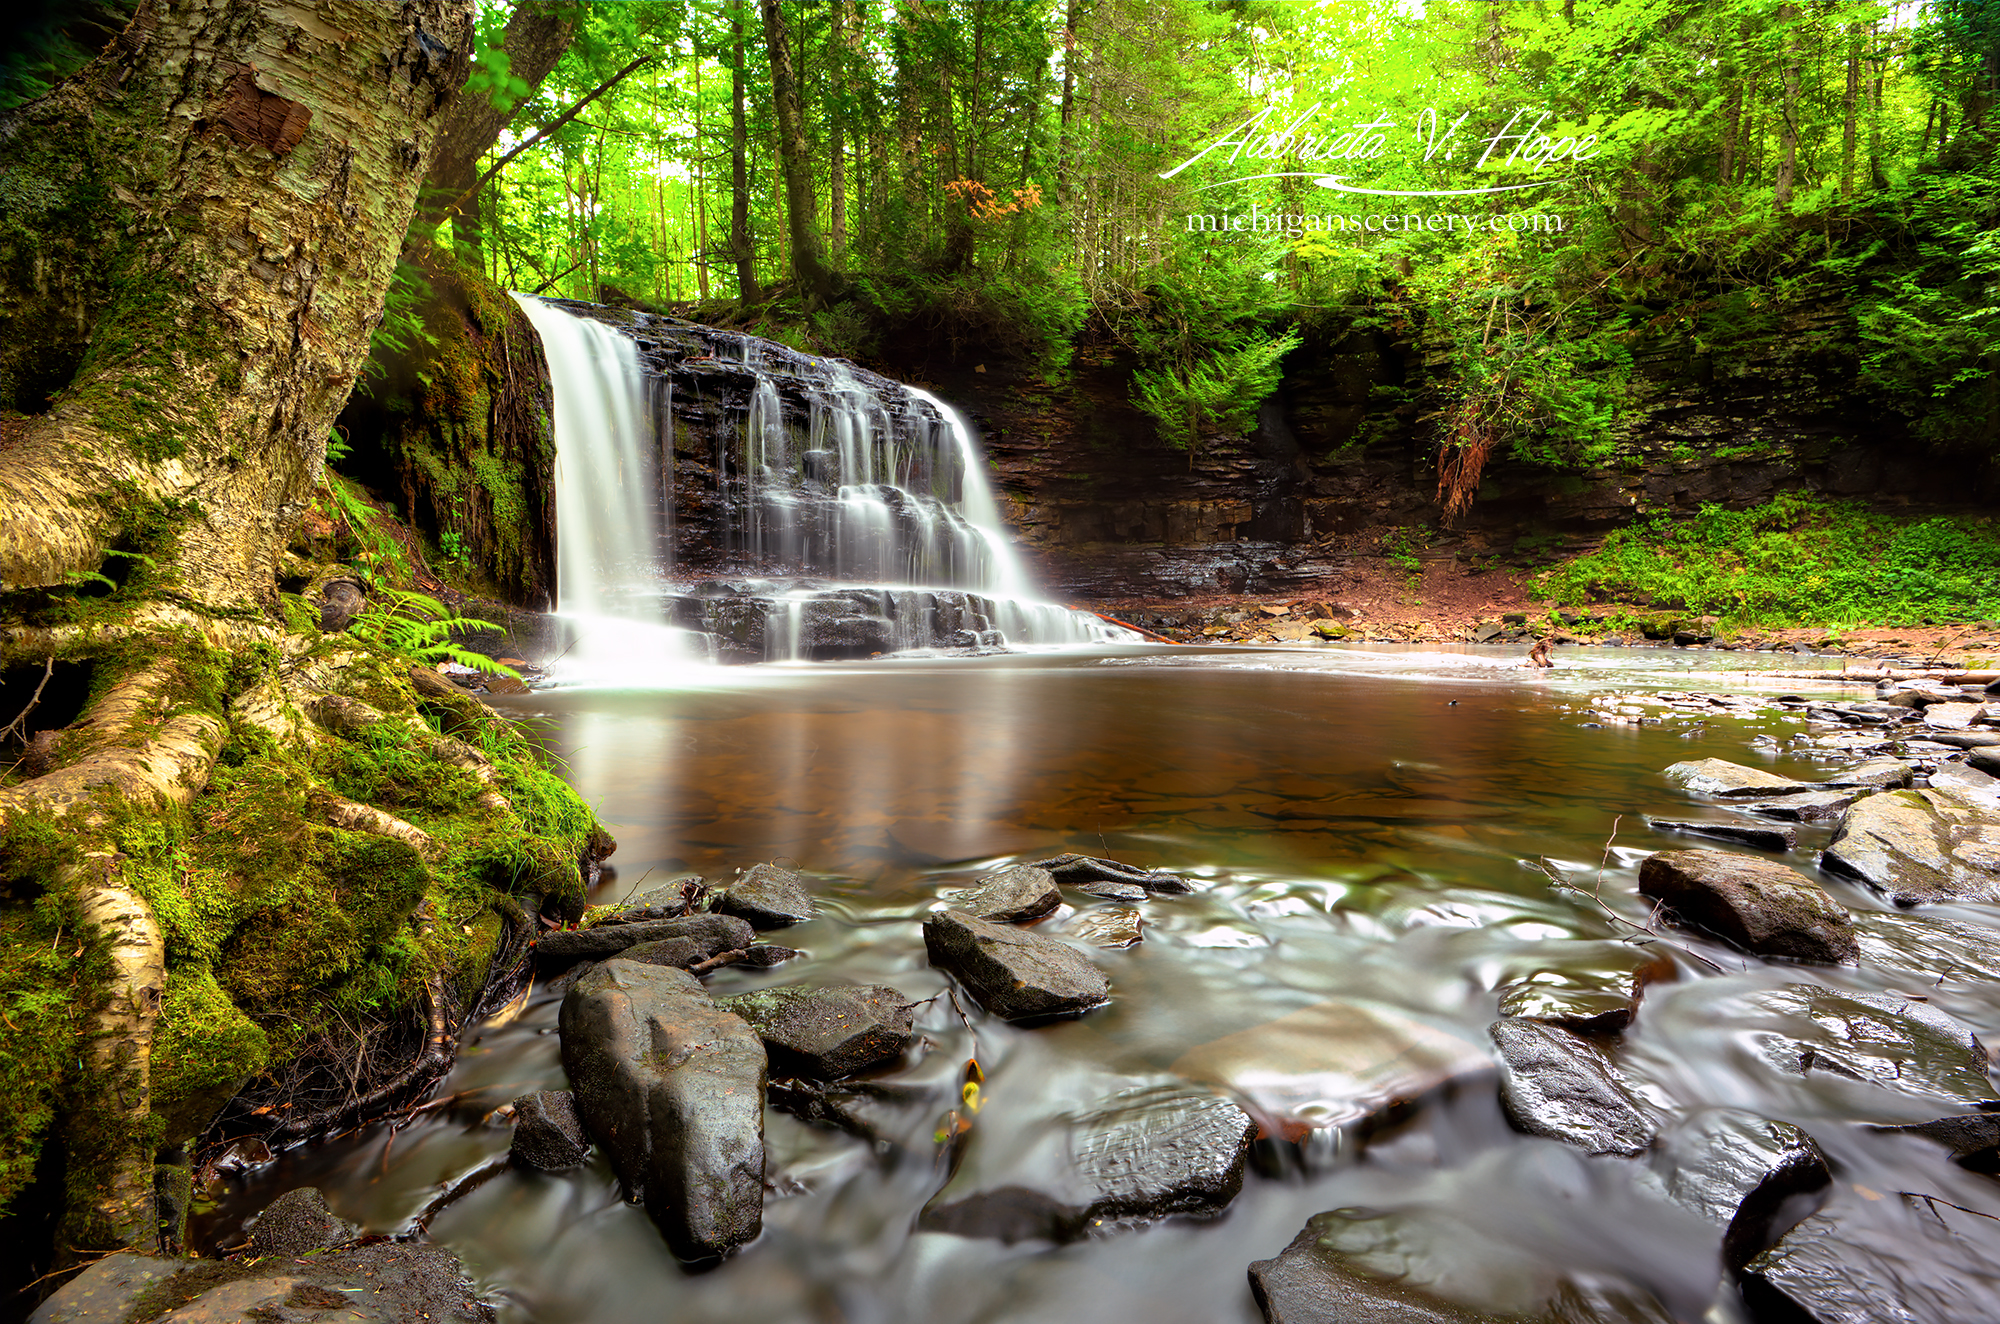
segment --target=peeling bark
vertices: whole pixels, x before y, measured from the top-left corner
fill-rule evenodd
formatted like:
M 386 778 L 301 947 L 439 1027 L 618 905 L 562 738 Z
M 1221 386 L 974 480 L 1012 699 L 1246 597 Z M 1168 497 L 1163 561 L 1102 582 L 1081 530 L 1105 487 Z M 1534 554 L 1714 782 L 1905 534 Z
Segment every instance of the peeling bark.
M 86 866 L 102 869 L 102 881 L 86 887 L 81 898 L 82 921 L 105 941 L 113 971 L 104 1005 L 91 1016 L 89 1067 L 109 1088 L 111 1120 L 122 1133 L 98 1135 L 90 1139 L 124 1151 L 85 1208 L 71 1207 L 67 1220 L 146 1253 L 157 1249 L 158 1224 L 154 1212 L 152 1164 L 140 1141 L 150 1110 L 150 1056 L 166 984 L 164 938 L 150 910 L 139 897 L 116 881 L 114 860 L 107 856 L 88 857 Z

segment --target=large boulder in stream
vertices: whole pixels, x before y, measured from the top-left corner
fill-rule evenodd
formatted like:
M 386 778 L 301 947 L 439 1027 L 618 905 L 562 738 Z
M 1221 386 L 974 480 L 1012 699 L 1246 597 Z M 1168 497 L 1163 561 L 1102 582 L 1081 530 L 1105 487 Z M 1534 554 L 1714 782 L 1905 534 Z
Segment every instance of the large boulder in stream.
M 947 909 L 930 915 L 922 927 L 931 964 L 955 976 L 979 1005 L 1005 1020 L 1026 1020 L 1082 1014 L 1109 1001 L 1109 985 L 1105 975 L 1082 954 L 1057 940 Z
M 644 944 L 682 943 L 688 952 L 701 952 L 688 961 L 654 959 L 651 963 L 685 965 L 730 950 L 748 948 L 756 938 L 750 925 L 738 917 L 701 913 L 685 917 L 612 924 L 546 933 L 537 941 L 537 956 L 545 967 L 559 967 L 583 960 L 601 960 L 626 953 L 628 949 Z M 658 956 L 682 949 L 656 949 Z
M 1656 1129 L 1612 1064 L 1594 1044 L 1563 1028 L 1535 1021 L 1504 1020 L 1493 1023 L 1489 1031 L 1502 1059 L 1501 1102 L 1510 1122 L 1521 1131 L 1574 1145 L 1591 1154 L 1636 1154 L 1648 1148 Z
M 766 1053 L 757 1035 L 744 1020 L 717 1007 L 697 979 L 683 970 L 613 958 L 580 977 L 564 998 L 560 1015 L 561 1049 L 580 1115 L 630 1194 L 642 1200 L 674 1254 L 697 1262 L 718 1257 L 757 1235 L 761 1227 L 764 1167 L 763 1127 Z
M 1896 790 L 1872 796 L 1849 808 L 1821 861 L 1828 871 L 1864 882 L 1902 906 L 1958 901 L 2000 901 L 2000 819 L 1971 802 L 1932 790 Z
M 809 988 L 791 986 L 760 990 L 719 999 L 717 1005 L 747 1021 L 765 1042 L 773 1076 L 798 1076 L 833 1081 L 901 1057 L 913 1042 L 913 1004 L 895 988 L 876 986 Z
M 1781 864 L 1721 850 L 1692 849 L 1654 853 L 1640 865 L 1638 884 L 1640 892 L 1665 904 L 1678 922 L 1709 933 L 1754 954 L 1824 965 L 1855 964 L 1860 955 L 1850 913 L 1813 881 Z
M 1996 1101 L 1985 1048 L 1971 1029 L 1929 1003 L 1883 994 L 1845 992 L 1812 983 L 1745 991 L 1717 1007 L 1716 1013 L 1746 1036 L 1766 1064 L 1782 1073 L 1873 1086 L 1914 1098 L 1978 1106 Z
M 985 1112 L 975 1124 L 972 1143 L 983 1148 L 959 1165 L 952 1180 L 919 1217 L 918 1229 L 1016 1242 L 1035 1239 L 1064 1242 L 1120 1225 L 1177 1215 L 1210 1217 L 1220 1213 L 1240 1192 L 1256 1124 L 1236 1103 L 1178 1080 L 1147 1080 L 1115 1092 L 1081 1113 L 1029 1109 L 1009 1120 Z
M 979 879 L 973 888 L 949 894 L 945 900 L 954 909 L 992 923 L 1020 923 L 1046 916 L 1061 905 L 1061 894 L 1052 875 L 1046 870 L 1030 865 L 1014 865 Z
M 752 867 L 718 896 L 714 904 L 715 911 L 743 919 L 758 930 L 785 927 L 810 920 L 816 913 L 815 905 L 799 874 L 772 864 L 761 863 Z
M 1667 780 L 1693 793 L 1728 799 L 1750 799 L 1811 792 L 1822 788 L 1812 784 L 1719 759 L 1705 759 L 1675 763 L 1663 771 Z

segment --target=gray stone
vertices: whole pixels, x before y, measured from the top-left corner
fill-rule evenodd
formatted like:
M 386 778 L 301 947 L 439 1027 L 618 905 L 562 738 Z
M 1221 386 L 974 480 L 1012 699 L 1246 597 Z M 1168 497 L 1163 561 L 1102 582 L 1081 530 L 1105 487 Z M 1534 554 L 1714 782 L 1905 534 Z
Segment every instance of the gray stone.
M 1102 899 L 1127 902 L 1143 902 L 1150 894 L 1145 888 L 1133 884 L 1105 881 L 1077 884 L 1075 890 L 1090 896 Z
M 2000 901 L 2000 821 L 1959 800 L 1932 791 L 1904 790 L 1876 794 L 1850 808 L 1821 860 L 1829 871 L 1861 881 L 1889 896 L 1899 906 L 1948 901 Z
M 1909 1192 L 1871 1190 L 1854 1183 L 1840 1182 L 1826 1205 L 1786 1233 L 1772 1248 L 1751 1260 L 1742 1273 L 1743 1297 L 1757 1319 L 1809 1320 L 1813 1324 L 1882 1324 L 1891 1320 L 1925 1324 L 1992 1324 L 2000 1288 L 2000 1222 L 1960 1209 L 1947 1199 Z
M 640 1198 L 676 1256 L 693 1262 L 718 1257 L 757 1235 L 761 1227 L 764 1166 L 763 1122 L 766 1056 L 759 1038 L 743 1020 L 718 1008 L 696 978 L 682 970 L 616 959 L 602 963 L 576 982 L 563 1001 L 560 1018 L 562 1056 L 582 1119 L 632 1196 Z
M 360 1235 L 360 1227 L 333 1214 L 322 1191 L 315 1187 L 300 1187 L 284 1193 L 271 1202 L 248 1227 L 249 1245 L 256 1254 L 294 1257 L 350 1241 Z
M 630 898 L 616 910 L 599 918 L 594 927 L 680 917 L 687 913 L 691 895 L 698 894 L 703 882 L 697 875 L 666 884 Z
M 516 1099 L 513 1104 L 515 1123 L 509 1153 L 517 1165 L 545 1172 L 563 1171 L 580 1165 L 588 1159 L 591 1144 L 577 1111 L 573 1094 L 569 1091 L 543 1090 Z
M 1031 865 L 1014 865 L 981 878 L 972 889 L 951 893 L 946 899 L 952 908 L 993 923 L 1020 923 L 1047 915 L 1061 905 L 1061 896 L 1053 876 L 1046 870 Z
M 1719 759 L 1704 759 L 1673 764 L 1664 770 L 1665 778 L 1693 793 L 1731 799 L 1764 797 L 1809 792 L 1818 789 L 1815 785 Z
M 1501 1101 L 1510 1120 L 1518 1130 L 1575 1145 L 1592 1154 L 1636 1154 L 1650 1145 L 1656 1129 L 1607 1059 L 1590 1042 L 1560 1027 L 1527 1020 L 1496 1021 L 1489 1030 L 1502 1058 Z
M 188 1267 L 184 1261 L 143 1256 L 130 1252 L 120 1252 L 98 1259 L 68 1281 L 37 1308 L 29 1318 L 29 1324 L 123 1324 L 139 1296 Z
M 1765 850 L 1788 851 L 1797 847 L 1796 829 L 1730 822 L 1708 822 L 1652 818 L 1647 821 L 1655 830 L 1729 841 Z
M 1986 705 L 1978 703 L 1948 703 L 1931 704 L 1923 710 L 1923 720 L 1927 726 L 1948 730 L 1964 730 L 1985 716 Z
M 1990 776 L 2000 776 L 2000 749 L 1979 748 L 1969 752 L 1966 761 L 1969 766 Z
M 1744 806 L 1748 811 L 1761 817 L 1790 822 L 1817 822 L 1837 817 L 1856 801 L 1857 795 L 1851 791 L 1818 791 L 1789 796 L 1783 799 L 1753 802 Z
M 1897 759 L 1870 759 L 1827 778 L 1822 784 L 1830 788 L 1860 788 L 1883 790 L 1909 787 L 1915 774 L 1912 765 Z
M 1960 1166 L 1989 1175 L 2000 1174 L 2000 1114 L 1980 1112 L 1951 1116 L 1916 1124 L 1870 1126 L 1870 1130 L 1884 1133 L 1912 1135 L 1945 1147 Z
M 2000 747 L 2000 732 L 1975 731 L 1930 730 L 1923 733 L 1923 739 L 1931 742 L 1969 750 L 1974 749 Z
M 1186 1079 L 1220 1086 L 1240 1101 L 1270 1137 L 1297 1142 L 1317 1130 L 1346 1126 L 1361 1131 L 1400 1120 L 1418 1101 L 1455 1086 L 1491 1079 L 1495 1070 L 1491 1055 L 1480 1046 L 1419 1021 L 1395 1009 L 1357 1001 L 1331 999 L 1189 1048 L 1169 1068 Z
M 948 910 L 931 914 L 922 928 L 930 963 L 956 977 L 976 1002 L 988 1011 L 1009 1021 L 1080 1014 L 1109 1002 L 1109 984 L 1104 974 L 1080 953 L 1058 941 L 1006 925 L 994 924 L 960 912 Z
M 912 1154 L 921 1151 L 927 1164 L 936 1156 L 935 1129 L 938 1119 L 954 1101 L 944 1090 L 873 1080 L 859 1080 L 831 1083 L 794 1077 L 771 1081 L 767 1094 L 770 1105 L 807 1123 L 823 1124 L 850 1134 L 886 1152 L 897 1151 Z
M 838 1079 L 900 1058 L 913 1042 L 913 1005 L 896 989 L 877 985 L 821 988 L 784 987 L 760 990 L 717 1000 L 717 1006 L 746 1020 L 764 1041 L 774 1076 L 800 1076 L 824 1080 Z
M 1664 1135 L 1652 1162 L 1671 1198 L 1723 1229 L 1724 1263 L 1737 1269 L 1787 1229 L 1777 1224 L 1788 1197 L 1822 1190 L 1831 1180 L 1831 1169 L 1817 1144 L 1797 1126 L 1735 1109 L 1713 1109 L 1699 1113 Z
M 1701 929 L 1751 953 L 1825 965 L 1854 964 L 1860 955 L 1850 915 L 1817 884 L 1782 864 L 1720 850 L 1686 850 L 1656 853 L 1643 861 L 1639 873 L 1639 892 L 1664 903 L 1678 922 Z
M 537 942 L 537 958 L 546 966 L 559 966 L 582 960 L 600 960 L 623 954 L 635 946 L 684 939 L 688 941 L 688 950 L 702 950 L 701 960 L 724 951 L 748 947 L 755 939 L 750 924 L 734 916 L 703 914 L 675 918 L 606 925 L 543 934 Z
M 713 907 L 719 912 L 741 918 L 759 930 L 784 927 L 809 920 L 816 914 L 816 908 L 798 873 L 770 864 L 757 864 L 717 897 Z
M 319 596 L 319 627 L 323 632 L 334 633 L 346 631 L 356 617 L 367 609 L 366 591 L 359 581 L 343 578 L 328 580 L 322 587 Z
M 1779 1071 L 1799 1076 L 1827 1076 L 1872 1084 L 1908 1095 L 1975 1105 L 1995 1099 L 1985 1049 L 1970 1029 L 1931 1005 L 1883 994 L 1845 993 L 1812 983 L 1749 991 L 1732 1017 L 1758 1036 L 1763 1058 Z
M 1006 1156 L 1004 1185 L 984 1183 L 977 1172 L 962 1169 L 919 1218 L 919 1229 L 1014 1242 L 1037 1239 L 1064 1242 L 1119 1224 L 1178 1215 L 1211 1217 L 1223 1211 L 1242 1189 L 1246 1159 L 1258 1126 L 1244 1110 L 1226 1099 L 1179 1081 L 1153 1082 L 1122 1090 L 1083 1114 L 1050 1117 L 1027 1129 L 1041 1154 Z M 1021 1171 L 1034 1173 L 1027 1185 L 1012 1179 Z
M 274 1324 L 287 1321 L 341 1320 L 351 1324 L 399 1324 L 427 1320 L 440 1324 L 492 1324 L 497 1312 L 480 1298 L 462 1263 L 441 1245 L 377 1241 L 349 1246 L 316 1249 L 311 1254 L 246 1256 L 227 1260 L 182 1260 L 172 1265 L 172 1300 L 184 1302 L 162 1317 L 180 1324 Z M 163 1281 L 154 1267 L 163 1263 L 121 1253 L 92 1266 L 49 1299 L 33 1317 L 36 1324 L 107 1324 L 128 1318 L 137 1294 Z M 121 1286 L 116 1280 L 135 1274 L 145 1274 L 146 1282 Z M 126 1308 L 121 1314 L 105 1313 L 114 1300 Z M 157 1308 L 142 1317 L 158 1317 Z
M 1149 892 L 1184 894 L 1194 891 L 1193 885 L 1181 876 L 1165 871 L 1142 869 L 1116 861 L 1070 853 L 1035 862 L 1030 866 L 1048 870 L 1061 884 L 1075 886 L 1093 882 L 1125 883 L 1140 887 Z

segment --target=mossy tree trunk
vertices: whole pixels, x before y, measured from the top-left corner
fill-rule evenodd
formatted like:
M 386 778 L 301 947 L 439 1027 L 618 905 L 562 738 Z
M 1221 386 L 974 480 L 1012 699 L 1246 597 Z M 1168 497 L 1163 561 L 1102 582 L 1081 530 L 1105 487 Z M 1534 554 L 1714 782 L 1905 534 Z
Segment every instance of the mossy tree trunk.
M 609 849 L 587 808 L 543 769 L 517 733 L 395 652 L 393 631 L 320 634 L 318 616 L 279 583 L 329 574 L 287 551 L 319 479 L 329 430 L 360 370 L 446 111 L 465 77 L 472 37 L 472 1 L 143 0 L 131 25 L 76 78 L 0 119 L 0 409 L 14 414 L 0 456 L 0 692 L 21 672 L 71 677 L 69 708 L 36 696 L 0 742 L 25 741 L 24 757 L 0 756 L 0 999 L 17 1031 L 0 1043 L 0 1210 L 26 1188 L 48 1143 L 56 1145 L 66 1213 L 56 1241 L 70 1253 L 159 1243 L 154 1157 L 194 1138 L 244 1081 L 310 1055 L 333 1024 L 359 1025 L 365 1048 L 415 1018 L 431 1062 L 440 1004 L 517 958 L 532 923 L 503 891 L 579 897 L 581 861 Z M 376 1097 L 366 1084 L 309 1108 L 345 1116 Z M 389 1062 L 376 1081 L 409 1075 Z

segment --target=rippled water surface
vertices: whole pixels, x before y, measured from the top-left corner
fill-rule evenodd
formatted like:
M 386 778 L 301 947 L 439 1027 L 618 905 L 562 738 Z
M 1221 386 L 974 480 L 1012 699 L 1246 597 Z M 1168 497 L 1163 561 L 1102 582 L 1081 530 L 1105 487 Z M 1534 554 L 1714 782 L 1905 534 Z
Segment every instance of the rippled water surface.
M 947 985 L 926 963 L 918 922 L 943 893 L 997 864 L 1074 850 L 1187 874 L 1200 891 L 1144 901 L 1144 941 L 1091 954 L 1111 976 L 1113 1004 L 1078 1021 L 1024 1030 L 934 1001 L 919 1014 L 927 1045 L 890 1077 L 917 1090 L 896 1142 L 881 1149 L 771 1111 L 765 1234 L 719 1269 L 690 1275 L 673 1262 L 641 1208 L 622 1204 L 604 1162 L 562 1177 L 508 1173 L 442 1214 L 433 1227 L 519 1315 L 546 1321 L 1246 1321 L 1258 1319 L 1244 1270 L 1281 1250 L 1316 1212 L 1348 1209 L 1372 1263 L 1489 1308 L 1525 1308 L 1546 1265 L 1637 1285 L 1690 1321 L 1718 1308 L 1716 1232 L 1659 1195 L 1642 1162 L 1596 1158 L 1509 1130 L 1486 1077 L 1363 1142 L 1333 1129 L 1260 1145 L 1242 1197 L 1216 1222 L 1171 1221 L 1057 1247 L 913 1231 L 918 1213 L 945 1181 L 932 1136 L 973 1056 L 987 1080 L 965 1159 L 981 1175 L 1033 1179 L 1039 1119 L 1089 1107 L 1123 1082 L 1165 1072 L 1216 1040 L 1338 1002 L 1377 1008 L 1486 1052 L 1498 985 L 1541 969 L 1612 967 L 1648 910 L 1634 892 L 1636 863 L 1652 850 L 1704 843 L 1654 833 L 1644 815 L 1721 816 L 1668 786 L 1659 770 L 1677 760 L 1717 755 L 1809 778 L 1830 765 L 1749 741 L 1804 730 L 1782 713 L 1610 726 L 1587 700 L 1611 693 L 1742 688 L 1742 678 L 1691 674 L 1688 654 L 1566 650 L 1554 675 L 1531 674 L 1502 652 L 1137 650 L 725 670 L 652 691 L 546 691 L 519 700 L 621 842 L 598 901 L 696 871 L 718 884 L 738 865 L 787 859 L 815 876 L 822 916 L 782 936 L 809 956 L 768 971 L 719 970 L 717 993 L 778 983 L 881 982 L 926 999 Z M 1682 934 L 1652 945 L 1677 977 L 1650 989 L 1619 1062 L 1663 1117 L 1727 1104 L 1798 1122 L 1817 1137 L 1851 1182 L 1891 1191 L 1910 1180 L 1971 1208 L 1999 1209 L 1990 1180 L 1960 1171 L 1925 1145 L 1860 1132 L 1854 1121 L 1921 1120 L 1955 1108 L 1911 1093 L 1773 1072 L 1760 1056 L 1747 996 L 1803 979 L 1865 991 L 1914 989 L 1986 1034 L 2000 1030 L 2000 999 L 1916 953 L 1950 911 L 1880 920 L 1861 970 L 1805 972 L 1763 964 Z M 521 1092 L 564 1084 L 554 1031 L 557 1000 L 538 991 L 517 1021 L 468 1033 L 450 1110 L 289 1155 L 229 1205 L 311 1181 L 347 1216 L 392 1231 L 448 1180 L 507 1148 L 508 1130 L 480 1118 Z M 1826 833 L 1807 830 L 1791 862 L 1807 870 Z M 1860 888 L 1829 884 L 1856 911 L 1884 908 Z M 1074 934 L 1083 915 L 1066 906 L 1043 931 Z

